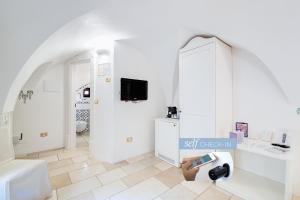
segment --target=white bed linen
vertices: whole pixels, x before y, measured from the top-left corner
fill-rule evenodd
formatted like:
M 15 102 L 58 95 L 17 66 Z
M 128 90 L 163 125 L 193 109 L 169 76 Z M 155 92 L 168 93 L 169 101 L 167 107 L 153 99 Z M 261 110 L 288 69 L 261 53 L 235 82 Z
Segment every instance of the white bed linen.
M 50 181 L 49 182 L 47 163 L 41 160 L 12 160 L 0 166 L 0 200 L 43 200 L 51 196 L 52 191 Z

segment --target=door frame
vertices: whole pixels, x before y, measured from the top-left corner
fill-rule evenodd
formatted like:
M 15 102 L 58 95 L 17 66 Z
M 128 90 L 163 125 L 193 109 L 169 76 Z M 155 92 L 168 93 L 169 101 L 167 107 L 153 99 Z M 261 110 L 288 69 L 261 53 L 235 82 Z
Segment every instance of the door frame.
M 66 73 L 66 93 L 65 91 L 66 96 L 65 105 L 66 105 L 65 112 L 66 125 L 65 130 L 66 130 L 65 139 L 65 149 L 72 149 L 76 148 L 76 106 L 75 108 L 76 99 L 73 86 L 73 69 L 74 65 L 81 64 L 90 64 L 90 130 L 90 140 L 92 140 L 94 132 L 93 124 L 94 122 L 94 108 L 93 104 L 94 100 L 94 66 L 93 55 L 89 52 L 74 57 L 67 62 L 65 67 Z

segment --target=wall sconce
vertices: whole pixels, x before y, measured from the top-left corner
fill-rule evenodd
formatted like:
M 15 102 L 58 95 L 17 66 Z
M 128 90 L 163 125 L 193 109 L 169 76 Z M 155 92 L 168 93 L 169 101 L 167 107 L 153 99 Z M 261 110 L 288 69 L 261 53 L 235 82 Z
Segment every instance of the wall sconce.
M 30 101 L 34 93 L 33 90 L 28 90 L 25 94 L 23 90 L 21 90 L 21 92 L 19 94 L 19 100 L 21 100 L 21 98 L 26 105 L 27 97 Z

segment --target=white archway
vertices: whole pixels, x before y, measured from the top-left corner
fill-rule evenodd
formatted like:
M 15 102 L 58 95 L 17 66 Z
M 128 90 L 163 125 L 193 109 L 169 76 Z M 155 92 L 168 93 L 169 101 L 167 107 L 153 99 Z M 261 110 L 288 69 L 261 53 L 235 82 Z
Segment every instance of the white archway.
M 280 85 L 291 103 L 296 104 L 300 102 L 300 95 L 294 92 L 299 84 L 297 75 L 299 62 L 297 55 L 300 29 L 296 25 L 300 20 L 297 9 L 299 2 L 283 1 L 274 2 L 270 0 L 255 2 L 242 2 L 233 0 L 222 2 L 216 0 L 210 1 L 203 0 L 199 1 L 169 1 L 164 2 L 158 1 L 144 2 L 133 0 L 126 2 L 118 0 L 108 1 L 98 1 L 94 0 L 84 1 L 79 1 L 74 4 L 68 1 L 62 2 L 57 0 L 46 3 L 32 4 L 19 2 L 17 7 L 14 2 L 7 2 L 6 6 L 0 7 L 7 9 L 2 11 L 11 23 L 15 20 L 21 24 L 15 24 L 13 28 L 9 23 L 5 23 L 4 30 L 9 30 L 16 33 L 16 45 L 7 45 L 0 63 L 4 67 L 14 65 L 14 71 L 8 69 L 1 79 L 2 91 L 6 96 L 1 95 L 0 103 L 5 99 L 5 105 L 1 110 L 8 112 L 13 110 L 14 102 L 19 90 L 37 66 L 57 57 L 56 53 L 63 54 L 57 49 L 63 49 L 59 44 L 63 44 L 81 33 L 76 27 L 92 32 L 86 34 L 91 39 L 107 34 L 124 32 L 129 33 L 126 37 L 133 37 L 132 43 L 150 57 L 158 57 L 155 62 L 163 68 L 171 68 L 175 60 L 169 61 L 176 53 L 175 49 L 179 47 L 182 39 L 188 38 L 182 36 L 186 33 L 190 36 L 200 33 L 210 33 L 220 37 L 234 46 L 243 48 L 255 53 L 269 68 Z M 81 51 L 83 46 L 67 45 L 71 51 L 64 51 L 65 56 L 73 54 L 76 50 Z M 37 20 L 35 25 L 23 27 L 22 24 Z M 40 20 L 36 16 L 35 9 L 40 9 Z M 24 34 L 32 34 L 29 40 L 24 40 Z M 2 37 L 4 45 L 11 38 L 7 37 Z M 55 35 L 61 39 L 55 46 Z M 163 84 L 170 86 L 173 81 L 169 80 Z M 79 16 L 83 16 L 69 23 L 67 22 Z M 64 32 L 68 26 L 70 33 Z M 14 13 L 21 13 L 17 16 L 12 16 Z M 41 46 L 36 47 L 48 38 Z M 22 20 L 14 17 L 22 16 Z M 22 53 L 16 54 L 20 48 Z M 90 31 L 97 28 L 98 32 Z M 47 52 L 45 48 L 53 50 Z M 82 15 L 90 10 L 89 14 Z M 58 27 L 64 27 L 57 31 Z M 56 12 L 55 16 L 50 14 Z M 72 9 L 67 9 L 72 5 Z M 38 49 L 33 54 L 34 49 Z

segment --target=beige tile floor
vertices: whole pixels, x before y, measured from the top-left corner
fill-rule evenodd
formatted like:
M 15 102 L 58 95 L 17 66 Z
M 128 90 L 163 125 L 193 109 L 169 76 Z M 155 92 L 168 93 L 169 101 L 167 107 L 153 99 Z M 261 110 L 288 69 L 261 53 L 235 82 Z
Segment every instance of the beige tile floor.
M 88 146 L 90 137 L 89 132 L 85 132 L 83 133 L 77 133 L 76 144 L 76 146 L 77 148 L 84 147 Z
M 111 164 L 94 159 L 89 154 L 88 146 L 89 144 L 89 134 L 83 134 L 77 136 L 77 148 L 72 150 L 59 149 L 30 154 L 19 158 L 22 159 L 37 159 L 46 160 L 48 163 L 49 174 L 53 189 L 53 196 L 47 200 L 146 200 L 150 199 L 159 200 L 188 200 L 192 199 L 199 200 L 240 200 L 242 199 L 229 193 L 208 183 L 202 182 L 185 182 L 180 169 L 172 166 L 167 163 L 156 158 L 152 152 L 135 157 L 115 164 Z M 300 197 L 294 197 L 294 200 L 300 200 Z
M 145 154 L 114 164 L 105 163 L 94 159 L 89 155 L 88 144 L 89 139 L 87 135 L 80 135 L 77 139 L 77 148 L 72 150 L 61 149 L 36 153 L 28 155 L 21 158 L 34 159 L 42 159 L 48 162 L 49 175 L 53 188 L 53 196 L 48 200 L 143 200 L 153 199 L 158 200 L 188 200 L 192 199 L 201 200 L 239 200 L 241 199 L 208 183 L 194 182 L 185 182 L 180 169 L 172 166 L 165 162 L 158 159 L 154 156 L 153 152 Z
M 84 136 L 78 136 L 81 137 L 77 142 L 77 148 L 72 150 L 60 149 L 31 154 L 22 158 L 35 159 L 40 159 L 48 161 L 49 174 L 53 189 L 53 196 L 48 200 L 143 200 L 153 199 L 158 200 L 187 200 L 191 199 L 220 200 L 236 200 L 240 199 L 208 183 L 194 182 L 185 182 L 180 169 L 172 166 L 167 163 L 156 158 L 152 152 L 145 154 L 114 164 L 110 164 L 93 159 L 90 155 L 88 149 L 88 137 Z

